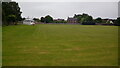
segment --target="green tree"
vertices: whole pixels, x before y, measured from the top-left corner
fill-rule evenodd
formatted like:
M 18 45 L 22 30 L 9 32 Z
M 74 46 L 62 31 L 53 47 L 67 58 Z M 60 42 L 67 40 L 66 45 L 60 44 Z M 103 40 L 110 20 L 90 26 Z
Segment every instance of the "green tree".
M 91 21 L 89 22 L 93 21 L 93 20 L 92 16 L 86 16 L 85 21 L 89 21 L 87 22 Z
M 15 18 L 16 20 L 15 21 L 17 22 L 22 20 L 21 15 L 22 11 L 21 13 L 20 8 L 18 4 L 19 3 L 13 2 L 2 2 L 2 15 L 3 19 L 2 17 L 3 23 L 3 25 L 8 25 L 13 23 L 14 21 Z M 8 19 L 11 18 L 13 19 L 9 21 Z M 13 22 L 10 21 L 14 20 L 13 21 Z M 17 24 L 16 22 L 15 24 Z
M 45 22 L 45 18 L 43 17 L 41 17 L 41 22 Z
M 81 21 L 81 23 L 86 21 L 85 18 L 81 18 L 80 23 Z
M 75 13 L 74 18 L 77 18 L 79 24 L 80 22 L 81 24 L 82 16 L 81 14 L 76 15 Z
M 15 23 L 17 18 L 15 15 L 9 15 L 7 16 L 7 20 L 8 22 L 9 20 L 8 25 L 11 24 L 15 24 L 16 25 L 18 23 Z
M 40 22 L 39 18 L 33 18 L 34 21 L 39 22 Z
M 80 14 L 76 15 L 75 13 L 74 18 L 77 18 L 79 24 L 80 23 L 85 22 L 89 22 L 93 21 L 93 17 L 87 14 L 83 13 L 82 15 Z
M 45 18 L 45 23 L 52 23 L 53 22 L 53 18 L 51 16 L 47 15 Z
M 98 23 L 102 23 L 102 19 L 99 17 L 95 19 L 95 22 Z
M 115 26 L 116 25 L 120 26 L 120 18 L 119 16 L 115 22 Z

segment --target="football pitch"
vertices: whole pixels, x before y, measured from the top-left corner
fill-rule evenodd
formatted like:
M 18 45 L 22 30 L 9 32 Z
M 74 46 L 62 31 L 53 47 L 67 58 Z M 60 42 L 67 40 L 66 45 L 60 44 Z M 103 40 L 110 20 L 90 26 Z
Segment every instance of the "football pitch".
M 83 25 L 57 24 L 40 24 L 38 25 L 33 26 L 27 25 L 22 25 L 10 26 L 6 26 L 2 28 L 2 46 L 3 54 L 2 59 L 3 57 L 2 64 L 4 66 L 117 66 L 118 64 L 118 27 L 116 26 L 110 26 L 90 25 Z

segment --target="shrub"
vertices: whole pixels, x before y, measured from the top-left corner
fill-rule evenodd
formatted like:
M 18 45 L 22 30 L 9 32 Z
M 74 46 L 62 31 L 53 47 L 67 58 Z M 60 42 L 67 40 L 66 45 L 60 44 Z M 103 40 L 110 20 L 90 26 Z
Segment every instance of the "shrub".
M 82 25 L 95 25 L 95 22 L 83 22 Z

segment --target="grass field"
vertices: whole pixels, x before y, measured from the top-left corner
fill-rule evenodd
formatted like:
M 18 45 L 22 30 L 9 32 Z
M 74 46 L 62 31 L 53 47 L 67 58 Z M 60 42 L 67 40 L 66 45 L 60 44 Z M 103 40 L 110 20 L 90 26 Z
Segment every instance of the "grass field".
M 0 25 L 0 68 L 2 65 L 2 27 Z
M 42 24 L 33 26 L 25 25 L 9 26 L 3 27 L 3 51 L 3 66 L 117 66 L 118 64 L 118 41 L 117 37 L 118 37 L 117 33 L 118 31 L 118 27 L 116 26 L 108 26 L 88 25 L 76 25 L 50 24 Z

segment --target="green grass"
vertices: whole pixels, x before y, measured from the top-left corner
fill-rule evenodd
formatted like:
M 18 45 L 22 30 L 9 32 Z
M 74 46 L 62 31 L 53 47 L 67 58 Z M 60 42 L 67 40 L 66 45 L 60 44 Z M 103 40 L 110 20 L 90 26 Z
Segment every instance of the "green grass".
M 2 27 L 0 25 L 0 66 L 2 66 Z
M 33 26 L 25 25 L 9 26 L 3 27 L 3 66 L 117 66 L 118 64 L 118 37 L 117 33 L 118 31 L 118 27 L 116 26 L 108 26 L 88 25 L 76 25 L 50 24 L 42 24 Z

